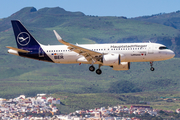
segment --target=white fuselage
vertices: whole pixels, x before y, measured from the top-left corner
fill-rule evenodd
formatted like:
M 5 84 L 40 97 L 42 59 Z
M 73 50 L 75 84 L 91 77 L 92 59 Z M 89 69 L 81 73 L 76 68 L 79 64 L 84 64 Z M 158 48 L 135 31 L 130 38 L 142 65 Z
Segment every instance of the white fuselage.
M 121 62 L 141 62 L 158 61 L 170 59 L 174 57 L 174 52 L 168 49 L 161 49 L 159 48 L 165 45 L 154 43 L 116 43 L 112 44 L 89 44 L 79 45 L 77 46 L 101 53 L 108 54 L 119 54 L 124 57 L 121 60 Z M 53 45 L 49 46 L 41 45 L 42 48 L 45 53 L 50 57 L 53 62 L 58 63 L 70 64 L 71 63 L 83 63 L 90 64 L 89 62 L 85 60 L 85 58 L 81 55 L 68 49 L 68 46 L 64 45 Z M 43 56 L 43 53 L 41 53 L 41 56 Z

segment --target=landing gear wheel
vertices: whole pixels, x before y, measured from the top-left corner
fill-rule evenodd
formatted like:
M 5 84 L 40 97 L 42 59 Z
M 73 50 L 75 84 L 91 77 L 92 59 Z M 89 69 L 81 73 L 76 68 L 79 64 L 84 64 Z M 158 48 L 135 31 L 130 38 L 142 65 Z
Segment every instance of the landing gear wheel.
M 153 61 L 151 61 L 150 64 L 151 68 L 149 69 L 152 71 L 156 70 L 153 68 Z
M 96 72 L 99 76 L 102 72 L 101 69 L 97 69 Z
M 149 69 L 152 71 L 156 70 L 152 67 Z
M 95 69 L 95 68 L 92 64 L 89 68 L 89 69 L 92 73 Z

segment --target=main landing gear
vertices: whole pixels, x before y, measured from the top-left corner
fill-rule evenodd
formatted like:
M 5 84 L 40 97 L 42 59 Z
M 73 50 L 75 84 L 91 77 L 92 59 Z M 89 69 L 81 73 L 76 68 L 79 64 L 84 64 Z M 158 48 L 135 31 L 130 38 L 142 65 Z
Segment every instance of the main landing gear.
M 95 69 L 95 68 L 92 64 L 89 68 L 89 69 L 92 73 Z
M 100 75 L 102 72 L 100 68 L 101 66 L 100 64 L 99 67 L 96 71 L 96 74 Z M 92 73 L 95 69 L 95 68 L 92 64 L 89 68 L 89 69 Z
M 150 70 L 153 71 L 156 69 L 154 68 L 153 67 L 153 61 L 151 61 L 150 64 L 151 67 Z
M 96 72 L 96 74 L 100 75 L 102 73 L 101 69 L 97 69 Z

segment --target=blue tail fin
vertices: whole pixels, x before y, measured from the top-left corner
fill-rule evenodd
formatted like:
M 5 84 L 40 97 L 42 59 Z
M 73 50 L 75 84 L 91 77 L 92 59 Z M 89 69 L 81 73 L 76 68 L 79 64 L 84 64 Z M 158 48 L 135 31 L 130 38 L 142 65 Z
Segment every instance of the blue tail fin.
M 40 45 L 35 39 L 23 25 L 19 20 L 12 20 L 11 22 L 12 24 L 15 37 L 17 45 L 19 49 L 26 49 L 35 48 L 39 48 L 40 46 Z
M 49 62 L 53 62 L 43 50 L 41 47 L 41 44 L 37 41 L 35 39 L 23 25 L 20 21 L 16 20 L 12 20 L 11 22 L 12 24 L 15 37 L 18 49 L 19 50 L 18 53 L 19 56 L 26 57 L 34 59 L 36 59 Z M 20 51 L 25 51 L 24 50 L 29 52 L 22 52 Z

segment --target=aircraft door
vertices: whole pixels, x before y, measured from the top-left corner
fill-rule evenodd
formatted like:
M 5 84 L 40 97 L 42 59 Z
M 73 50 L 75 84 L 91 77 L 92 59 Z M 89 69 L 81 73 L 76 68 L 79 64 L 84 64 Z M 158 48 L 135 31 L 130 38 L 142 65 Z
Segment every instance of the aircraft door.
M 44 52 L 42 48 L 40 46 L 39 48 L 39 57 L 44 57 Z
M 149 44 L 148 47 L 148 54 L 153 54 L 154 53 L 153 50 L 153 44 Z

